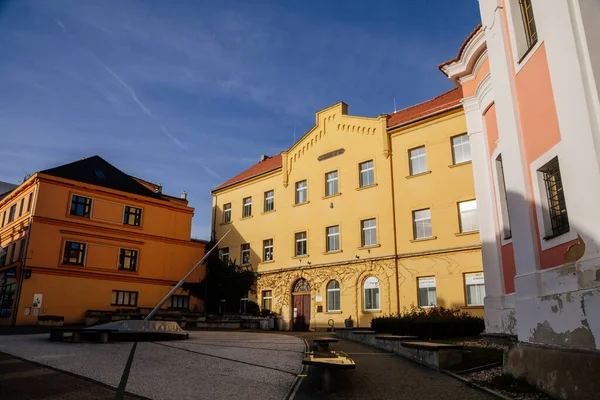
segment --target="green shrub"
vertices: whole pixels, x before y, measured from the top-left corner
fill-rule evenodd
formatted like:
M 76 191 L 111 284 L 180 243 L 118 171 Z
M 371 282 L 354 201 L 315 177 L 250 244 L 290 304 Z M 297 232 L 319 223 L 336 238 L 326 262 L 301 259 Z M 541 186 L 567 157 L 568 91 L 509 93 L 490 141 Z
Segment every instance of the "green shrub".
M 374 318 L 371 323 L 371 328 L 378 333 L 390 333 L 397 335 L 417 336 L 426 339 L 437 339 L 476 336 L 483 332 L 485 326 L 482 318 L 473 316 L 470 314 L 457 308 L 450 309 L 442 307 L 424 309 L 414 308 L 407 310 L 405 309 L 401 314 Z
M 260 314 L 261 314 L 259 305 L 256 302 L 248 300 L 246 305 L 246 309 L 245 313 L 248 314 L 255 316 L 260 316 Z

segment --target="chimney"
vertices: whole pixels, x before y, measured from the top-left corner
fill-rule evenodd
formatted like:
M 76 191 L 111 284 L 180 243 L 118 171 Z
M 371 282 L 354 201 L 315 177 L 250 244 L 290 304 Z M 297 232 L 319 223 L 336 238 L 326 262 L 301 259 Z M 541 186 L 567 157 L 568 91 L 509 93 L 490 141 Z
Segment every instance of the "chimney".
M 182 199 L 187 200 L 187 193 L 184 191 L 182 191 L 180 197 Z
M 155 186 L 155 193 L 160 194 L 162 194 L 162 185 L 159 184 Z
M 268 156 L 263 154 L 262 156 L 261 154 L 260 161 L 262 162 L 268 159 L 269 158 Z

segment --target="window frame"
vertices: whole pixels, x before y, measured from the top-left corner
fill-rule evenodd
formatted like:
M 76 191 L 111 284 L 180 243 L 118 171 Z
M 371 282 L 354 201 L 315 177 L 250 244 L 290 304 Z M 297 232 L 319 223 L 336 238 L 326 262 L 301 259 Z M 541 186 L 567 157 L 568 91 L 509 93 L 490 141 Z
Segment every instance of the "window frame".
M 527 41 L 527 46 L 528 50 L 532 48 L 536 45 L 539 40 L 536 21 L 535 20 L 535 16 L 533 10 L 533 5 L 530 0 L 519 0 L 519 6 L 521 14 L 521 17 L 525 33 L 525 37 Z M 533 26 L 533 31 L 532 28 L 532 24 Z
M 172 310 L 189 310 L 190 308 L 190 297 L 189 295 L 179 294 L 175 295 L 174 293 L 169 299 L 169 301 L 168 308 Z M 177 299 L 176 303 L 182 302 L 181 306 L 177 305 L 173 305 L 175 299 L 176 301 Z M 182 303 L 187 303 L 187 305 L 186 305 Z
M 367 218 L 360 220 L 361 238 L 361 248 L 374 247 L 379 244 L 377 226 L 377 217 L 370 217 L 372 218 Z M 375 229 L 374 237 L 375 239 L 375 243 L 371 243 L 367 244 L 366 241 L 366 231 L 369 230 L 369 231 Z M 365 228 L 365 222 L 375 221 L 375 225 L 373 227 L 369 227 Z
M 417 300 L 418 308 L 423 308 L 421 309 L 430 308 L 435 308 L 439 305 L 438 304 L 437 298 L 438 300 L 437 291 L 437 280 L 435 276 L 419 276 L 421 277 L 417 277 Z M 435 305 L 427 305 L 425 306 L 421 305 L 421 289 L 428 289 L 432 288 L 430 286 L 421 288 L 420 284 L 421 280 L 425 280 L 426 279 L 433 279 L 434 283 L 433 287 L 435 292 Z M 429 289 L 427 292 L 429 296 Z
M 359 188 L 365 188 L 373 186 L 376 184 L 375 175 L 375 159 L 371 159 L 358 163 L 359 179 Z M 373 182 L 367 184 L 363 178 L 363 173 L 366 173 L 368 177 L 372 176 Z M 369 163 L 373 166 L 363 169 L 364 164 L 365 165 Z
M 9 209 L 9 214 L 7 224 L 9 224 L 15 220 L 16 218 L 16 213 L 17 203 L 15 203 L 11 205 Z
M 263 240 L 263 263 L 266 262 L 270 262 L 274 261 L 274 241 L 271 237 L 271 239 L 267 239 Z M 267 249 L 270 249 L 270 257 L 268 260 L 267 257 Z
M 325 173 L 325 197 L 328 197 L 337 195 L 340 193 L 339 188 L 339 172 L 338 170 L 334 170 L 329 172 Z M 332 175 L 330 174 L 335 174 L 335 178 L 330 179 L 329 175 Z M 332 192 L 330 192 L 330 182 L 332 185 Z
M 242 199 L 242 207 L 243 205 L 242 212 L 242 219 L 246 218 L 250 218 L 252 215 L 252 196 L 249 196 Z
M 139 292 L 136 291 L 118 290 L 113 289 L 111 295 L 111 306 L 130 307 L 137 307 L 139 298 Z M 128 304 L 124 304 L 125 293 L 127 293 L 129 300 Z M 135 300 L 134 304 L 131 304 L 131 295 L 135 293 Z M 121 300 L 119 304 L 119 293 L 123 294 L 122 295 Z M 115 299 L 113 302 L 113 298 Z
M 341 312 L 341 288 L 338 280 L 332 279 L 327 283 L 326 288 L 326 312 Z M 333 299 L 333 305 L 335 306 L 336 295 L 337 297 L 337 308 L 330 308 L 330 299 L 334 298 Z M 330 288 L 333 283 L 337 284 L 337 287 Z
M 556 156 L 537 170 L 544 183 L 544 189 L 545 211 L 546 213 L 544 217 L 548 224 L 544 226 L 545 230 L 545 235 L 543 239 L 546 240 L 568 233 L 571 229 L 569 222 L 567 206 L 564 193 L 564 189 L 558 156 Z M 555 181 L 553 185 L 557 187 L 555 194 L 551 192 L 549 180 L 553 177 Z
M 465 290 L 465 306 L 470 307 L 480 307 L 484 306 L 484 300 L 486 295 L 485 288 L 485 275 L 483 271 L 479 272 L 468 272 L 463 274 L 463 279 Z M 480 286 L 480 284 L 483 288 L 483 297 L 481 298 L 482 302 L 479 304 L 469 304 L 469 286 Z M 483 279 L 483 283 L 473 284 L 467 284 L 467 276 L 481 275 Z
M 477 205 L 477 199 L 472 199 L 470 200 L 466 200 L 457 202 L 457 206 L 459 223 L 459 233 L 470 233 L 479 232 L 478 210 Z M 475 210 L 467 210 L 466 212 L 475 212 L 476 229 L 465 230 L 463 218 L 463 212 L 461 209 L 461 205 L 468 203 L 473 203 L 471 202 L 475 202 Z
M 91 219 L 93 199 L 88 197 L 72 194 L 69 215 L 79 217 Z M 81 215 L 77 214 L 78 206 L 83 206 L 83 214 Z M 80 202 L 81 198 L 85 201 Z
M 272 190 L 265 191 L 264 194 L 264 208 L 263 212 L 266 213 L 275 211 L 274 204 L 274 189 L 270 189 Z M 269 206 L 270 204 L 270 208 L 269 210 Z
M 422 240 L 432 238 L 434 238 L 433 231 L 432 219 L 431 210 L 430 208 L 426 208 L 422 209 L 414 210 L 412 211 L 413 229 L 413 240 Z M 430 235 L 428 236 L 417 237 L 417 222 L 416 213 L 423 212 L 423 211 L 429 211 L 429 215 Z M 421 219 L 418 221 L 425 221 L 428 219 Z
M 230 223 L 232 219 L 232 204 L 230 201 L 229 203 L 225 203 L 223 206 L 223 223 Z M 228 208 L 226 207 L 229 206 Z
M 241 245 L 241 261 L 240 265 L 242 266 L 246 266 L 251 265 L 251 247 L 249 243 L 245 243 Z M 244 253 L 247 252 L 248 254 L 248 262 L 245 262 L 244 257 Z
M 130 206 L 125 204 L 123 212 L 123 225 L 133 226 L 140 227 L 142 222 L 143 209 L 139 207 Z M 133 216 L 133 223 L 129 223 L 132 216 Z
M 295 205 L 299 205 L 308 203 L 308 181 L 309 180 L 306 179 L 295 182 Z M 304 201 L 300 202 L 300 192 L 304 191 Z M 304 187 L 300 188 L 299 187 L 300 184 L 304 184 Z
M 381 286 L 380 282 L 378 278 L 372 275 L 371 275 L 364 279 L 362 286 L 363 298 L 363 312 L 377 312 L 381 311 Z M 377 302 L 377 308 L 367 308 L 367 290 L 371 291 L 372 290 L 376 290 Z M 377 286 L 376 288 L 367 288 L 366 286 L 367 282 L 372 279 L 376 280 Z
M 119 253 L 118 263 L 117 267 L 119 271 L 124 271 L 137 272 L 139 264 L 139 250 L 136 249 L 120 248 Z M 128 268 L 125 267 L 125 259 L 129 259 L 130 267 Z M 125 254 L 130 251 L 129 255 Z M 133 267 L 130 266 L 133 265 Z
M 340 227 L 339 225 L 338 225 L 334 225 L 326 227 L 326 252 L 328 253 L 335 252 L 339 252 L 341 249 Z M 334 237 L 337 236 L 337 248 L 333 249 L 330 246 L 330 240 L 329 242 L 330 237 Z M 331 233 L 329 232 L 330 228 L 337 228 L 337 232 L 335 233 Z
M 63 250 L 63 257 L 62 264 L 64 265 L 85 266 L 85 264 L 87 253 L 87 243 L 81 242 L 77 242 L 69 240 L 65 240 Z M 81 255 L 76 258 L 78 258 L 78 262 L 70 262 L 71 255 L 67 259 L 67 251 L 71 251 L 73 250 L 77 251 Z M 73 245 L 74 243 L 79 245 L 77 249 L 75 249 L 71 246 L 70 248 L 69 244 Z
M 510 214 L 508 206 L 508 202 L 506 186 L 505 182 L 503 162 L 501 153 L 498 153 L 494 158 L 494 165 L 493 172 L 495 176 L 496 190 L 495 189 L 496 200 L 500 207 L 499 218 L 501 234 L 501 239 L 502 245 L 512 242 L 512 233 L 510 219 Z
M 271 311 L 272 309 L 272 290 L 262 290 L 261 293 L 261 310 L 267 310 Z M 266 307 L 266 301 L 268 301 L 270 307 Z M 268 292 L 268 297 L 267 295 Z
M 463 133 L 463 134 L 452 136 L 450 139 L 451 143 L 452 155 L 452 159 L 453 165 L 459 165 L 467 163 L 472 162 L 472 158 L 470 144 L 470 138 L 468 133 Z M 468 159 L 461 161 L 457 162 L 456 151 L 457 147 L 465 148 L 465 143 L 469 150 L 469 155 Z M 458 146 L 454 144 L 455 139 L 463 138 L 466 137 L 468 141 L 460 143 Z
M 230 254 L 229 247 L 224 247 L 220 249 L 220 258 L 223 263 L 227 265 L 229 265 L 228 264 L 230 260 Z M 227 255 L 227 259 L 225 260 L 223 257 L 225 253 Z
M 420 146 L 415 147 L 408 150 L 409 162 L 409 172 L 410 176 L 415 176 L 429 172 L 427 165 L 427 153 L 425 144 Z M 424 170 L 422 171 L 416 172 L 413 164 L 413 160 L 421 159 L 419 158 L 425 158 Z M 413 157 L 412 153 L 423 148 L 423 153 Z
M 20 218 L 23 214 L 24 207 L 25 197 L 22 197 L 20 202 L 19 211 L 19 216 Z
M 15 256 L 16 251 L 17 241 L 12 241 L 14 242 L 10 243 L 10 253 L 9 262 L 7 263 L 11 264 L 15 262 L 16 261 Z
M 307 231 L 300 231 L 294 233 L 294 257 L 304 257 L 308 255 L 308 238 Z M 298 254 L 298 243 L 300 242 L 304 242 L 304 253 L 300 254 Z M 297 235 L 304 235 L 304 237 L 299 239 Z

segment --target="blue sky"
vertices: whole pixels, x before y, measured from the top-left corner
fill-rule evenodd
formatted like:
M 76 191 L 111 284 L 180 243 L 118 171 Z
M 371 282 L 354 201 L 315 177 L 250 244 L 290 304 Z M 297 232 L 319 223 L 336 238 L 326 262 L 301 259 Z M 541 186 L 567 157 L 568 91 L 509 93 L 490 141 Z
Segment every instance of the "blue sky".
M 351 115 L 375 116 L 394 111 L 394 98 L 399 109 L 421 102 L 453 87 L 436 66 L 455 56 L 462 42 L 479 21 L 477 0 L 384 1 L 186 1 L 182 0 L 0 1 L 0 181 L 19 183 L 24 175 L 97 154 L 129 174 L 163 185 L 165 193 L 177 195 L 184 189 L 196 212 L 193 225 L 193 236 L 207 239 L 210 233 L 211 205 L 210 189 L 257 162 L 261 154 L 273 155 L 291 146 L 295 129 L 298 138 L 313 125 L 315 112 L 341 100 L 347 103 Z

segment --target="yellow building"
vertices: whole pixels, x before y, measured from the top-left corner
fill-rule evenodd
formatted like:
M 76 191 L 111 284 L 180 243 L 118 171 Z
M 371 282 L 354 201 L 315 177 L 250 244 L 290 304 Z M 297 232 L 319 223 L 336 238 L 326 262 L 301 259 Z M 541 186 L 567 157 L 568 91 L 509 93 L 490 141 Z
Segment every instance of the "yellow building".
M 218 239 L 231 230 L 220 246 L 221 258 L 254 268 L 259 274 L 255 299 L 265 309 L 271 309 L 282 316 L 285 330 L 327 329 L 330 320 L 339 328 L 350 317 L 356 326 L 369 326 L 372 317 L 399 312 L 412 306 L 461 306 L 482 315 L 484 290 L 470 153 L 459 88 L 428 101 L 393 114 L 371 118 L 348 116 L 346 103 L 339 103 L 317 113 L 315 126 L 288 150 L 271 158 L 263 156 L 260 162 L 213 190 L 213 236 Z

